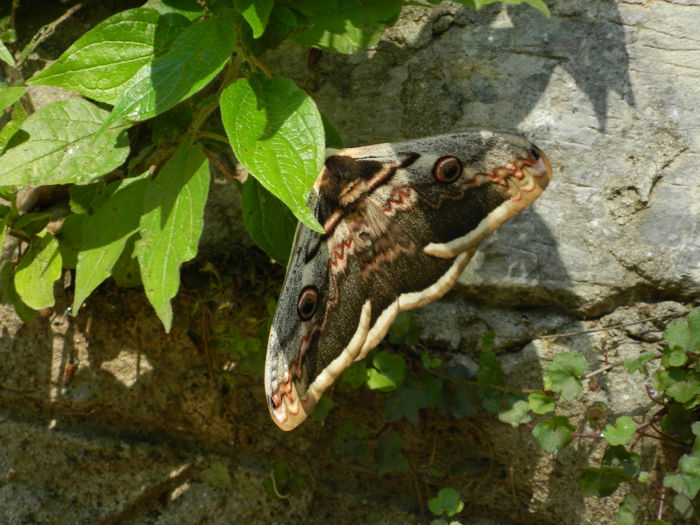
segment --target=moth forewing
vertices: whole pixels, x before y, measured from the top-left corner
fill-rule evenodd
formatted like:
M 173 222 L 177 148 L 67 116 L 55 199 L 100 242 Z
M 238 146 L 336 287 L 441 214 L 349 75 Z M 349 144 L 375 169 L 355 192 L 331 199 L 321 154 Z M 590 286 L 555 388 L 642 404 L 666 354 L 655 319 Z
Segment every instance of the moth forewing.
M 324 392 L 352 361 L 364 357 L 385 335 L 398 312 L 424 305 L 449 291 L 485 237 L 538 198 L 552 175 L 548 159 L 534 146 L 520 137 L 489 132 L 465 132 L 398 143 L 390 143 L 335 151 L 327 161 L 312 190 L 308 204 L 326 231 L 322 236 L 300 225 L 296 234 L 290 262 L 270 334 L 265 373 L 265 386 L 271 416 L 281 429 L 290 430 L 306 419 Z

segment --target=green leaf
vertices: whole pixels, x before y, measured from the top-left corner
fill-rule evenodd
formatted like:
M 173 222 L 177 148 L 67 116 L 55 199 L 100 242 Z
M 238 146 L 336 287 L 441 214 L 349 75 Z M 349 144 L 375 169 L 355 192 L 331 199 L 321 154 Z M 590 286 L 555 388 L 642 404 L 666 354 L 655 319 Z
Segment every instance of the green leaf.
M 85 216 L 82 222 L 82 243 L 77 262 L 73 311 L 76 316 L 81 305 L 94 289 L 110 276 L 113 268 L 119 259 L 129 239 L 138 231 L 140 218 L 144 211 L 143 205 L 144 195 L 149 185 L 148 172 L 138 177 L 112 183 L 107 191 L 113 195 L 97 207 L 93 214 Z
M 555 399 L 542 391 L 529 393 L 528 400 L 529 407 L 535 414 L 542 415 L 554 411 L 555 407 Z
M 83 35 L 51 65 L 26 82 L 31 85 L 53 85 L 74 91 L 92 99 L 109 104 L 115 104 L 122 96 L 137 74 L 145 68 L 150 68 L 156 56 L 166 51 L 173 41 L 190 23 L 185 18 L 178 16 L 163 16 L 153 9 L 137 8 L 120 12 L 105 20 Z
M 514 428 L 522 424 L 528 423 L 533 419 L 528 414 L 529 406 L 527 401 L 519 400 L 512 404 L 511 408 L 498 414 L 498 419 L 503 422 L 510 424 Z
M 216 460 L 211 463 L 211 465 L 200 474 L 200 479 L 211 487 L 219 489 L 224 489 L 228 490 L 233 488 L 232 480 L 227 465 L 222 461 Z
M 369 457 L 371 451 L 368 442 L 369 434 L 368 430 L 352 419 L 345 419 L 336 430 L 333 444 L 336 455 L 343 458 L 350 459 Z
M 195 256 L 203 225 L 203 212 L 208 192 L 210 178 L 208 162 L 200 146 L 191 146 L 185 141 L 147 188 L 144 198 L 144 213 L 140 221 L 141 240 L 136 243 L 136 252 L 141 268 L 141 275 L 147 297 L 154 307 L 166 330 L 170 330 L 172 319 L 170 299 L 174 297 L 179 287 L 179 268 L 181 264 Z
M 602 434 L 605 440 L 612 445 L 626 445 L 636 433 L 636 425 L 633 419 L 628 416 L 622 416 L 616 419 L 616 425 L 607 424 Z
M 413 318 L 409 312 L 400 312 L 396 317 L 390 328 L 387 339 L 392 344 L 400 344 L 413 345 L 418 342 L 422 331 L 422 327 L 413 321 Z
M 347 368 L 342 373 L 338 380 L 338 384 L 353 389 L 359 388 L 363 384 L 364 384 L 367 378 L 367 369 L 366 362 L 363 360 L 358 362 L 354 362 Z
M 167 14 L 171 13 L 180 15 L 191 21 L 195 20 L 201 17 L 206 13 L 201 3 L 196 0 L 147 0 L 143 7 L 145 7 L 157 10 L 160 14 Z
M 445 384 L 444 394 L 441 400 L 441 406 L 442 410 L 448 412 L 457 418 L 476 415 L 479 398 L 479 391 L 478 387 L 454 381 L 446 381 Z M 466 368 L 457 364 L 447 369 L 445 373 L 451 377 L 462 380 L 473 380 Z
M 404 380 L 406 363 L 403 358 L 386 350 L 384 350 L 375 355 L 373 362 L 374 368 L 370 368 L 367 373 L 367 386 L 372 390 L 378 390 L 382 392 L 389 392 L 395 390 L 400 387 Z
M 55 302 L 53 290 L 54 282 L 60 278 L 62 265 L 58 242 L 53 235 L 46 233 L 33 239 L 28 250 L 19 262 L 14 278 L 15 288 L 22 301 L 28 306 L 36 310 L 53 306 Z
M 618 445 L 607 448 L 603 458 L 603 464 L 606 466 L 622 468 L 623 472 L 630 477 L 634 477 L 640 472 L 642 459 L 641 455 L 628 451 L 623 445 Z
M 253 75 L 249 78 L 239 79 L 225 89 L 220 98 L 222 120 L 233 149 L 238 159 L 263 186 L 287 205 L 298 219 L 311 228 L 321 233 L 325 232 L 306 205 L 306 197 L 317 177 L 324 161 L 324 145 L 322 120 L 314 102 L 306 93 L 289 80 L 280 77 L 266 78 L 261 75 Z
M 532 433 L 537 440 L 541 448 L 547 452 L 552 453 L 565 447 L 573 438 L 572 433 L 575 429 L 569 422 L 565 416 L 555 416 L 550 419 L 541 422 L 533 429 Z
M 633 494 L 629 493 L 625 494 L 623 502 L 620 506 L 616 519 L 617 525 L 636 525 L 637 521 L 637 516 L 638 502 L 637 497 Z
M 140 238 L 139 235 L 129 237 L 123 250 L 119 258 L 112 268 L 111 275 L 118 287 L 127 288 L 137 287 L 142 285 L 139 263 L 137 258 L 134 253 L 135 245 L 136 241 Z
M 1 111 L 10 106 L 20 99 L 22 95 L 26 92 L 26 87 L 11 87 L 4 85 L 0 83 L 0 111 Z M 2 45 L 1 41 L 0 45 Z
M 9 303 L 13 305 L 17 314 L 23 322 L 30 323 L 36 317 L 36 311 L 27 306 L 20 298 L 15 288 L 14 278 L 15 264 L 9 261 L 2 261 L 0 264 L 0 296 L 4 302 Z
M 288 208 L 253 177 L 249 177 L 242 187 L 242 208 L 244 225 L 257 245 L 264 250 L 270 258 L 286 266 L 289 258 L 297 224 L 297 220 Z
M 693 439 L 692 427 L 690 426 L 696 421 L 696 417 L 693 411 L 677 403 L 671 403 L 666 414 L 662 417 L 661 426 L 664 432 L 669 434 L 676 438 L 688 443 Z
M 263 34 L 273 5 L 273 0 L 234 0 L 234 4 L 236 8 L 242 15 L 253 31 L 253 37 L 258 38 Z
M 310 415 L 310 419 L 314 421 L 321 422 L 325 421 L 329 413 L 335 405 L 335 402 L 331 398 L 326 395 L 322 395 L 317 404 Z
M 5 45 L 1 40 L 0 43 L 0 59 L 9 65 L 14 67 L 15 63 L 14 59 L 9 51 Z
M 635 371 L 646 374 L 647 372 L 647 364 L 657 356 L 657 354 L 653 352 L 646 352 L 641 355 L 635 359 L 625 360 L 624 365 L 627 369 L 629 373 L 635 372 Z
M 680 319 L 673 321 L 668 324 L 664 333 L 664 337 L 670 350 L 678 349 L 685 352 L 700 353 L 700 307 L 691 311 L 688 315 L 686 319 Z M 680 365 L 671 365 L 675 367 Z
M 295 36 L 294 40 L 299 44 L 342 53 L 350 53 L 373 46 L 379 41 L 385 27 L 394 23 L 398 17 L 402 4 L 402 0 L 375 0 L 368 2 L 361 0 L 308 0 L 303 3 L 302 12 L 310 19 L 311 27 L 307 30 Z
M 694 499 L 700 489 L 700 458 L 688 455 L 683 455 L 680 460 L 678 466 L 678 472 L 667 473 L 662 483 L 664 487 L 671 488 L 680 494 L 684 495 L 690 499 Z
M 490 346 L 484 346 L 480 354 L 479 361 L 479 367 L 477 373 L 477 379 L 480 385 L 485 388 L 491 385 L 495 385 L 502 386 L 504 383 L 504 375 L 501 363 L 495 352 L 491 349 Z
M 693 456 L 700 457 L 700 422 L 696 422 L 691 425 L 691 430 L 695 437 L 693 445 L 692 454 Z
M 421 362 L 423 366 L 426 370 L 432 370 L 437 368 L 441 366 L 442 362 L 441 358 L 431 358 L 429 352 L 425 351 L 421 353 Z
M 402 438 L 395 432 L 393 431 L 388 434 L 383 436 L 379 440 L 379 446 L 376 452 L 376 460 L 378 464 L 378 474 L 380 477 L 390 472 L 407 472 L 409 468 L 408 460 L 401 450 L 402 448 Z
M 679 403 L 687 403 L 695 400 L 697 396 L 700 396 L 700 373 L 694 370 L 686 368 L 671 368 L 660 370 L 656 373 L 655 382 L 655 388 L 660 391 L 664 391 L 669 396 Z M 697 404 L 694 401 L 691 405 Z
M 233 52 L 236 42 L 236 32 L 230 22 L 216 18 L 212 18 L 196 22 L 179 34 L 167 51 L 142 67 L 123 90 L 104 126 L 119 119 L 126 119 L 138 121 L 149 119 L 166 111 L 197 92 L 209 83 L 221 70 Z
M 430 510 L 434 515 L 438 516 L 445 514 L 449 517 L 456 515 L 463 510 L 464 506 L 458 491 L 450 487 L 445 487 L 439 491 L 436 497 L 432 498 L 428 501 L 428 506 Z
M 544 385 L 546 390 L 550 390 L 561 394 L 563 398 L 570 401 L 574 399 L 583 389 L 582 383 L 580 377 L 585 371 L 587 364 L 585 358 L 581 355 L 565 352 L 555 356 L 552 363 L 548 367 L 544 377 Z
M 621 469 L 613 467 L 605 467 L 599 468 L 583 468 L 577 480 L 581 489 L 582 494 L 586 497 L 596 496 L 605 497 L 612 495 L 617 489 L 621 483 L 632 480 Z
M 426 375 L 419 379 L 408 377 L 401 388 L 391 393 L 385 400 L 384 410 L 386 419 L 392 422 L 405 418 L 414 425 L 417 425 L 419 421 L 419 409 L 426 408 L 437 405 L 440 399 L 440 395 L 442 388 L 442 381 L 435 377 Z
M 119 128 L 110 128 L 97 137 L 97 132 L 107 115 L 106 111 L 83 99 L 73 98 L 47 105 L 28 117 L 10 143 L 2 158 L 0 165 L 0 185 L 40 185 L 74 183 L 83 184 L 110 172 L 122 164 L 129 153 L 128 138 L 125 131 Z M 14 145 L 17 135 L 29 136 L 24 142 Z

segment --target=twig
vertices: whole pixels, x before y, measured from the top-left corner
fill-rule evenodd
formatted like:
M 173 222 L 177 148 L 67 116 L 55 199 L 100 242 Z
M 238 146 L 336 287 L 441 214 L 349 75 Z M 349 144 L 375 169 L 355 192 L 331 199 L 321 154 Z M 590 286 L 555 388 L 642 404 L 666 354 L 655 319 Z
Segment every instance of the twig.
M 622 327 L 645 323 L 645 322 L 669 318 L 680 317 L 688 314 L 688 310 L 684 312 L 680 312 L 647 318 L 642 320 L 614 325 L 602 328 L 573 332 L 536 336 L 534 339 L 552 339 L 560 337 L 565 337 L 574 336 L 606 331 Z
M 32 39 L 21 51 L 15 67 L 19 68 L 30 54 L 44 41 L 53 34 L 58 25 L 62 23 L 79 10 L 84 7 L 84 3 L 79 3 L 70 8 L 61 16 L 57 19 L 39 29 Z

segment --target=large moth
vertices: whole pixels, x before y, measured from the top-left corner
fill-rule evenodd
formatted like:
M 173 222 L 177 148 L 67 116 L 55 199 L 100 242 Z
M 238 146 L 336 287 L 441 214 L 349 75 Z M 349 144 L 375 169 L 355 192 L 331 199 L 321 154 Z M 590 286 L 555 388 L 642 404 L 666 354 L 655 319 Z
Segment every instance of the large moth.
M 268 406 L 275 423 L 284 430 L 295 429 L 311 412 L 323 393 L 352 361 L 361 359 L 382 340 L 398 312 L 430 303 L 448 292 L 485 237 L 536 200 L 550 181 L 551 167 L 545 155 L 535 145 L 517 136 L 482 131 L 456 133 L 396 143 L 390 143 L 340 150 L 329 156 L 312 189 L 307 203 L 326 232 L 321 235 L 300 224 L 297 229 L 285 279 L 270 333 L 265 368 L 265 387 Z

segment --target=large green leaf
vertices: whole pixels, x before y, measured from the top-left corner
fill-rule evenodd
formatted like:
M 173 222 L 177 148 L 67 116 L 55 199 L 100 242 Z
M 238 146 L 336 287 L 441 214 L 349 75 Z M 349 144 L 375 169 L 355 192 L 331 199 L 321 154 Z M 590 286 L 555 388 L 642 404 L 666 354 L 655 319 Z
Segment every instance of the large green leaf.
M 0 60 L 1 60 L 7 63 L 8 65 L 13 66 L 15 65 L 14 59 L 9 51 L 3 42 L 0 41 Z
M 240 12 L 252 29 L 254 38 L 260 37 L 263 33 L 266 27 L 271 10 L 273 6 L 273 0 L 234 0 L 235 7 Z
M 267 190 L 252 176 L 243 184 L 242 195 L 242 208 L 244 225 L 257 245 L 265 251 L 269 257 L 285 266 L 289 258 L 297 221 L 287 206 Z
M 301 7 L 302 13 L 309 18 L 311 25 L 309 29 L 294 37 L 295 41 L 303 45 L 344 53 L 350 53 L 370 47 L 377 43 L 387 25 L 392 25 L 398 17 L 402 4 L 402 0 L 374 0 L 370 2 L 363 0 L 306 0 Z
M 140 264 L 142 279 L 147 297 L 154 307 L 166 330 L 170 330 L 172 319 L 172 308 L 170 302 L 177 292 L 180 283 L 179 266 L 196 255 L 198 243 L 203 227 L 203 213 L 208 191 L 210 178 L 208 162 L 200 146 L 194 146 L 184 143 L 162 169 L 154 181 L 149 184 L 144 196 L 144 213 L 140 221 L 141 238 L 136 245 L 136 254 Z
M 322 120 L 313 100 L 290 80 L 279 77 L 267 78 L 261 75 L 253 75 L 249 78 L 239 79 L 224 90 L 220 99 L 222 120 L 233 149 L 238 159 L 263 186 L 288 206 L 297 218 L 316 231 L 324 232 L 306 205 L 306 197 L 324 162 L 324 137 Z
M 26 87 L 11 87 L 0 83 L 0 111 L 10 106 L 16 102 L 26 91 Z
M 112 269 L 119 259 L 129 238 L 138 231 L 140 218 L 143 213 L 143 197 L 149 182 L 147 173 L 139 177 L 112 183 L 110 189 L 111 197 L 96 208 L 93 214 L 85 216 L 82 221 L 82 243 L 77 262 L 73 313 L 77 314 L 81 304 L 92 291 L 111 275 Z
M 74 183 L 86 183 L 110 172 L 122 164 L 129 153 L 128 137 L 123 129 L 116 127 L 108 129 L 100 135 L 96 135 L 108 113 L 84 99 L 74 98 L 50 104 L 28 117 L 10 142 L 9 147 L 0 159 L 0 185 L 40 185 Z M 23 142 L 17 143 L 21 137 L 27 137 Z
M 52 235 L 45 233 L 41 236 L 37 236 L 32 242 L 29 249 L 19 262 L 15 274 L 15 288 L 19 296 L 26 305 L 36 310 L 53 306 L 55 301 L 53 291 L 54 282 L 60 278 L 62 265 L 58 242 Z
M 129 84 L 122 91 L 105 125 L 122 118 L 139 121 L 151 118 L 166 111 L 206 86 L 221 70 L 233 52 L 236 42 L 236 31 L 229 21 L 216 18 L 212 18 L 194 23 L 178 35 L 168 50 L 140 69 Z
M 52 85 L 75 91 L 100 102 L 114 104 L 122 96 L 124 89 L 142 68 L 152 63 L 156 55 L 166 50 L 176 36 L 184 30 L 189 23 L 186 18 L 178 16 L 163 16 L 153 9 L 137 8 L 120 12 L 105 20 L 83 35 L 51 65 L 26 83 L 33 85 Z

